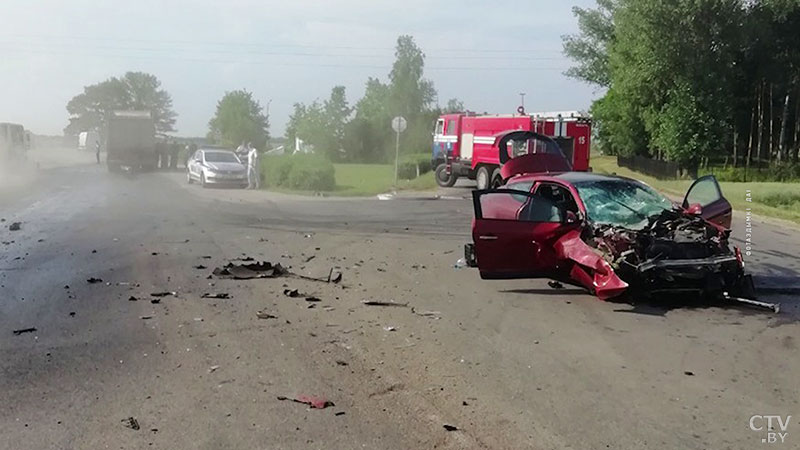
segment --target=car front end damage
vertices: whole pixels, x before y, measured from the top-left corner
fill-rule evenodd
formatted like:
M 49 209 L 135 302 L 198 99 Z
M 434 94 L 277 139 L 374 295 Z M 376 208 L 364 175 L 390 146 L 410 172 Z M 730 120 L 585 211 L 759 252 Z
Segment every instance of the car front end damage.
M 592 291 L 601 299 L 610 299 L 625 294 L 642 298 L 648 298 L 667 294 L 674 295 L 685 294 L 715 299 L 740 300 L 745 303 L 777 309 L 777 305 L 754 301 L 755 293 L 752 277 L 746 274 L 740 251 L 729 244 L 729 231 L 681 210 L 666 210 L 651 218 L 644 228 L 636 230 L 610 225 L 587 224 L 582 230 L 564 236 L 557 244 L 556 251 L 576 264 L 569 273 L 572 279 Z

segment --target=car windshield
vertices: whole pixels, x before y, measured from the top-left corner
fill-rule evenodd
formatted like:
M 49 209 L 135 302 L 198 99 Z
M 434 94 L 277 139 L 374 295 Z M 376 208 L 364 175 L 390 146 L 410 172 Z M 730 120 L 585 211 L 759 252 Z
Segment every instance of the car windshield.
M 672 209 L 672 202 L 665 197 L 644 184 L 631 180 L 603 180 L 579 182 L 574 184 L 585 206 L 587 215 L 589 220 L 599 224 L 606 224 L 633 229 L 640 229 L 647 225 L 651 216 L 659 214 L 663 211 Z
M 205 162 L 230 163 L 240 163 L 239 159 L 232 153 L 228 152 L 205 152 Z

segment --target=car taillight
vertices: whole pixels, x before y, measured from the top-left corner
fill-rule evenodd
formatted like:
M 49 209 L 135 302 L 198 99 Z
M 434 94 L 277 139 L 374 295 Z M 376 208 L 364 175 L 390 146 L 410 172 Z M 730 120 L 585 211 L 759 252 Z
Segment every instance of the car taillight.
M 740 268 L 744 269 L 745 264 L 743 258 L 741 250 L 738 247 L 734 247 L 735 255 Z

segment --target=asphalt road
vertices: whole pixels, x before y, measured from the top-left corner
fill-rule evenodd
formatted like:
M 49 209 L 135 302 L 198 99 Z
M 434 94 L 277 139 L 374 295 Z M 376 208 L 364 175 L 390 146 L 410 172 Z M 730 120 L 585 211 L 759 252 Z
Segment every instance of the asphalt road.
M 0 449 L 74 448 L 457 449 L 601 449 L 759 449 L 767 432 L 750 430 L 751 415 L 792 415 L 785 444 L 765 448 L 800 448 L 799 306 L 791 288 L 799 273 L 800 237 L 796 231 L 756 221 L 750 269 L 778 294 L 766 296 L 785 305 L 781 316 L 740 308 L 706 307 L 698 304 L 636 305 L 602 302 L 577 289 L 552 290 L 544 280 L 481 281 L 474 270 L 453 268 L 469 235 L 471 208 L 469 200 L 433 200 L 427 197 L 394 200 L 302 198 L 248 191 L 204 190 L 187 185 L 177 173 L 113 176 L 92 165 L 47 170 L 34 186 L 0 195 L 0 249 Z M 242 281 L 208 278 L 213 268 L 243 256 L 290 265 L 293 273 L 325 279 L 333 266 L 344 274 L 340 285 L 291 277 Z M 321 395 L 336 405 L 319 411 L 278 396 Z M 286 288 L 320 298 L 320 303 L 282 295 Z M 366 306 L 364 299 L 408 303 L 408 307 Z M 734 238 L 743 239 L 744 217 L 736 215 Z M 227 293 L 230 299 L 201 299 L 203 293 Z M 129 429 L 122 420 L 135 416 L 141 429 Z M 175 291 L 152 304 L 152 292 Z M 22 221 L 21 231 L 9 231 L 7 224 Z M 258 319 L 257 311 L 269 312 L 275 319 Z M 36 331 L 15 335 L 11 331 L 36 327 Z

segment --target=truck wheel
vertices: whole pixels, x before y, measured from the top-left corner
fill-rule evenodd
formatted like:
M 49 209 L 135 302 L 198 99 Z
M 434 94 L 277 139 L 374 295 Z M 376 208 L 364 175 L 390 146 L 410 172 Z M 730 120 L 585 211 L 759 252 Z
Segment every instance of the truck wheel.
M 500 188 L 503 184 L 503 179 L 501 175 L 500 170 L 499 168 L 495 168 L 492 172 L 491 182 L 490 187 L 492 189 L 496 189 Z
M 490 174 L 488 168 L 485 166 L 481 166 L 478 170 L 476 175 L 477 189 L 480 190 L 484 190 L 489 189 L 490 185 Z
M 447 174 L 447 169 L 446 164 L 441 164 L 436 167 L 435 173 L 435 177 L 438 185 L 442 187 L 452 187 L 456 182 L 457 178 L 454 173 Z
M 201 172 L 200 179 L 200 183 L 203 188 L 207 188 L 208 187 L 204 173 Z

